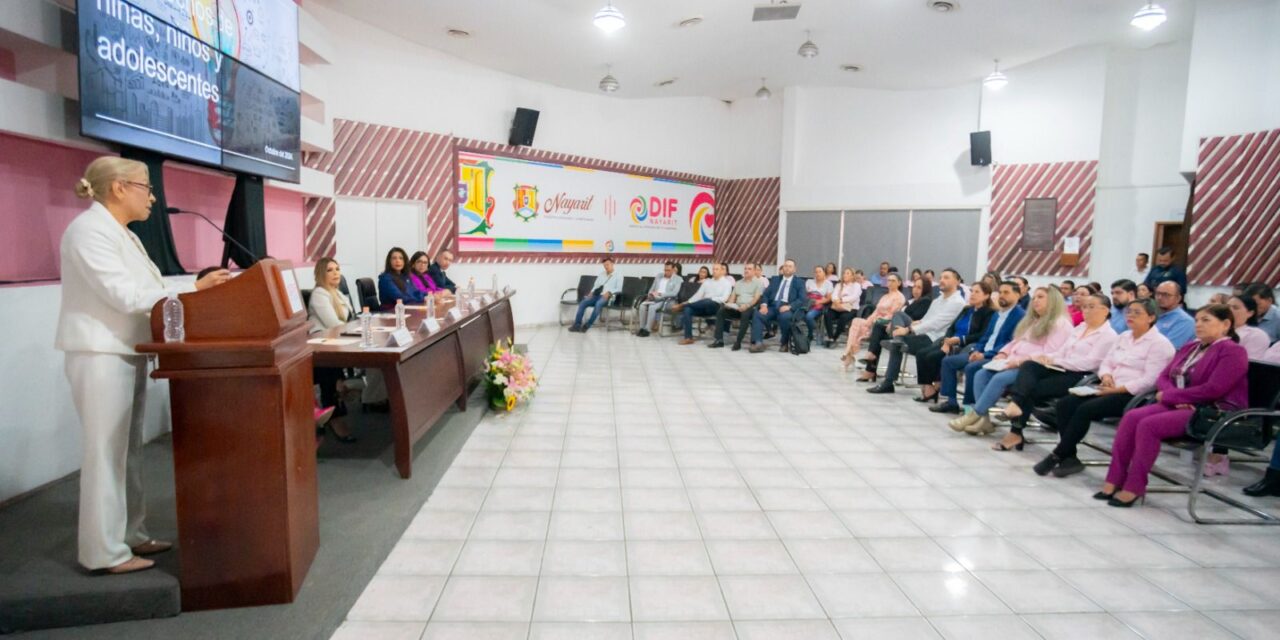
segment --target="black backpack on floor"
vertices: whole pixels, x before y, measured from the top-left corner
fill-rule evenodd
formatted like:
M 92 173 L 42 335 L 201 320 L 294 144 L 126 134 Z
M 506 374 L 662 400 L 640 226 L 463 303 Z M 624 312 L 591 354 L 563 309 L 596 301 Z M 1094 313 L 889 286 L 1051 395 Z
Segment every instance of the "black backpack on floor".
M 792 315 L 791 323 L 792 325 L 790 334 L 789 351 L 794 355 L 807 354 L 810 350 L 811 337 L 808 325 L 805 321 L 805 315 L 804 311 L 798 311 Z

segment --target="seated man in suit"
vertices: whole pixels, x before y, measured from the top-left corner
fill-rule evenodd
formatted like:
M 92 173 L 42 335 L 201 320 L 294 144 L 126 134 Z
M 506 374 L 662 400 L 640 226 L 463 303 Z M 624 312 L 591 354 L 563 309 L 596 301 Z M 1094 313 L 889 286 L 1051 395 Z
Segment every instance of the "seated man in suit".
M 980 339 L 958 352 L 943 359 L 939 394 L 945 402 L 928 410 L 938 413 L 961 413 L 960 404 L 957 397 L 958 375 L 962 369 L 965 376 L 964 402 L 969 405 L 974 399 L 973 382 L 978 370 L 1001 350 L 1012 338 L 1016 327 L 1027 311 L 1019 305 L 1021 293 L 1018 283 L 1012 280 L 1006 280 L 1000 284 L 997 302 L 998 309 L 995 317 L 988 323 L 987 328 Z
M 751 325 L 751 345 L 749 352 L 758 353 L 764 350 L 762 342 L 764 330 L 771 322 L 778 322 L 781 340 L 780 351 L 786 351 L 789 343 L 793 310 L 802 308 L 806 297 L 802 279 L 795 276 L 796 264 L 794 260 L 786 259 L 780 268 L 780 274 L 772 278 L 755 313 Z
M 622 290 L 622 277 L 615 272 L 613 259 L 607 257 L 602 260 L 603 273 L 597 276 L 590 293 L 579 303 L 574 323 L 568 331 L 584 333 L 588 331 L 597 319 L 603 307 Z M 592 309 L 591 314 L 584 324 L 583 317 L 588 308 Z
M 653 284 L 646 296 L 639 306 L 639 328 L 636 334 L 639 338 L 649 336 L 651 331 L 657 331 L 659 317 L 662 311 L 677 298 L 683 281 L 677 274 L 677 265 L 672 262 L 665 262 L 662 274 L 654 280 Z
M 702 317 L 716 316 L 724 302 L 730 297 L 734 283 L 733 278 L 727 275 L 728 267 L 726 263 L 721 262 L 714 265 L 712 277 L 702 281 L 700 288 L 688 301 L 671 306 L 672 312 L 681 312 L 684 336 L 679 345 L 691 345 L 694 341 L 692 335 L 695 316 Z
M 452 294 L 456 294 L 456 284 L 446 276 L 446 271 L 449 267 L 453 259 L 452 253 L 449 250 L 445 249 L 440 251 L 437 255 L 436 261 L 432 263 L 428 269 L 427 274 L 439 288 L 447 289 Z
M 743 279 L 735 284 L 727 301 L 720 308 L 715 317 L 715 339 L 708 347 L 713 348 L 724 348 L 723 335 L 729 320 L 736 318 L 740 319 L 739 329 L 732 350 L 740 350 L 742 341 L 752 321 L 756 307 L 760 300 L 767 285 L 767 280 L 762 277 L 762 270 L 759 264 L 747 263 L 744 268 Z

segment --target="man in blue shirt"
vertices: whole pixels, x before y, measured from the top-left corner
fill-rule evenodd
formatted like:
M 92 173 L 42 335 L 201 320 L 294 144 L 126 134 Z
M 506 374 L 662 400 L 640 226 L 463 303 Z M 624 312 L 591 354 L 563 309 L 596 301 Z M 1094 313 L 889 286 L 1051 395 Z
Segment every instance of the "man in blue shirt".
M 613 259 L 605 257 L 602 262 L 604 272 L 596 277 L 592 291 L 580 301 L 573 325 L 568 330 L 572 332 L 586 333 L 597 319 L 603 307 L 615 296 L 622 291 L 622 277 L 615 272 Z M 592 309 L 591 314 L 584 324 L 583 317 L 588 308 Z
M 1280 338 L 1280 310 L 1275 305 L 1274 290 L 1264 283 L 1256 283 L 1247 287 L 1243 295 L 1253 298 L 1257 305 L 1258 328 L 1267 333 L 1273 344 Z
M 1193 338 L 1195 334 L 1195 319 L 1182 307 L 1183 297 L 1183 291 L 1174 280 L 1167 280 L 1157 285 L 1154 295 L 1159 311 L 1159 316 L 1156 322 L 1156 329 L 1173 344 L 1174 348 L 1178 349 Z
M 1156 256 L 1155 264 L 1150 270 L 1144 282 L 1153 293 L 1159 284 L 1166 281 L 1173 281 L 1177 283 L 1180 291 L 1185 292 L 1187 288 L 1187 277 L 1184 269 L 1173 263 L 1174 257 L 1173 249 L 1166 246 L 1159 249 Z
M 870 280 L 873 285 L 878 286 L 887 286 L 887 278 L 890 271 L 890 263 L 886 261 L 879 264 L 879 271 L 871 276 Z
M 1125 318 L 1125 310 L 1128 304 L 1136 299 L 1137 286 L 1131 279 L 1122 279 L 1111 283 L 1111 306 L 1109 322 L 1118 335 L 1129 330 Z
M 960 413 L 962 404 L 971 406 L 975 402 L 973 382 L 979 369 L 990 360 L 1012 339 L 1016 327 L 1027 312 L 1018 305 L 1020 290 L 1014 280 L 1006 280 L 999 285 L 997 301 L 997 314 L 990 321 L 984 333 L 977 342 L 945 357 L 942 364 L 939 394 L 945 402 L 930 408 L 934 413 Z M 962 370 L 965 377 L 965 386 L 963 398 L 958 397 L 958 376 Z

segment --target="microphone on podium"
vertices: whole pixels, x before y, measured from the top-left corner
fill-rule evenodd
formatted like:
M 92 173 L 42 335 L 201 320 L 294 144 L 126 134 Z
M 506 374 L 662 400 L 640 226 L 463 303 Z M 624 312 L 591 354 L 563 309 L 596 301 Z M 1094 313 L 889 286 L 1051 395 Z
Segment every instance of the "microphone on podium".
M 210 219 L 204 215 L 194 211 L 186 210 L 175 207 L 167 207 L 164 212 L 169 215 L 184 214 L 193 215 L 202 219 L 219 232 L 225 239 L 233 244 L 248 255 L 256 264 L 260 259 L 257 255 L 229 234 Z

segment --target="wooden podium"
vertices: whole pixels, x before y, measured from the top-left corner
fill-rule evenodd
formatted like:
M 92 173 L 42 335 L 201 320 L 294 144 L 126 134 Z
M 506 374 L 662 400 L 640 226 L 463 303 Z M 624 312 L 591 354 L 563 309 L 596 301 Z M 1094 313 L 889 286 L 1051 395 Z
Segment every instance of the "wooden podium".
M 160 363 L 152 377 L 170 381 L 182 607 L 186 611 L 293 602 L 316 553 L 319 542 L 312 361 L 307 341 L 308 326 L 300 292 L 288 262 L 264 260 L 223 285 L 183 295 L 185 343 L 163 343 L 163 300 L 151 312 L 152 343 L 137 345 L 138 352 L 158 354 Z

